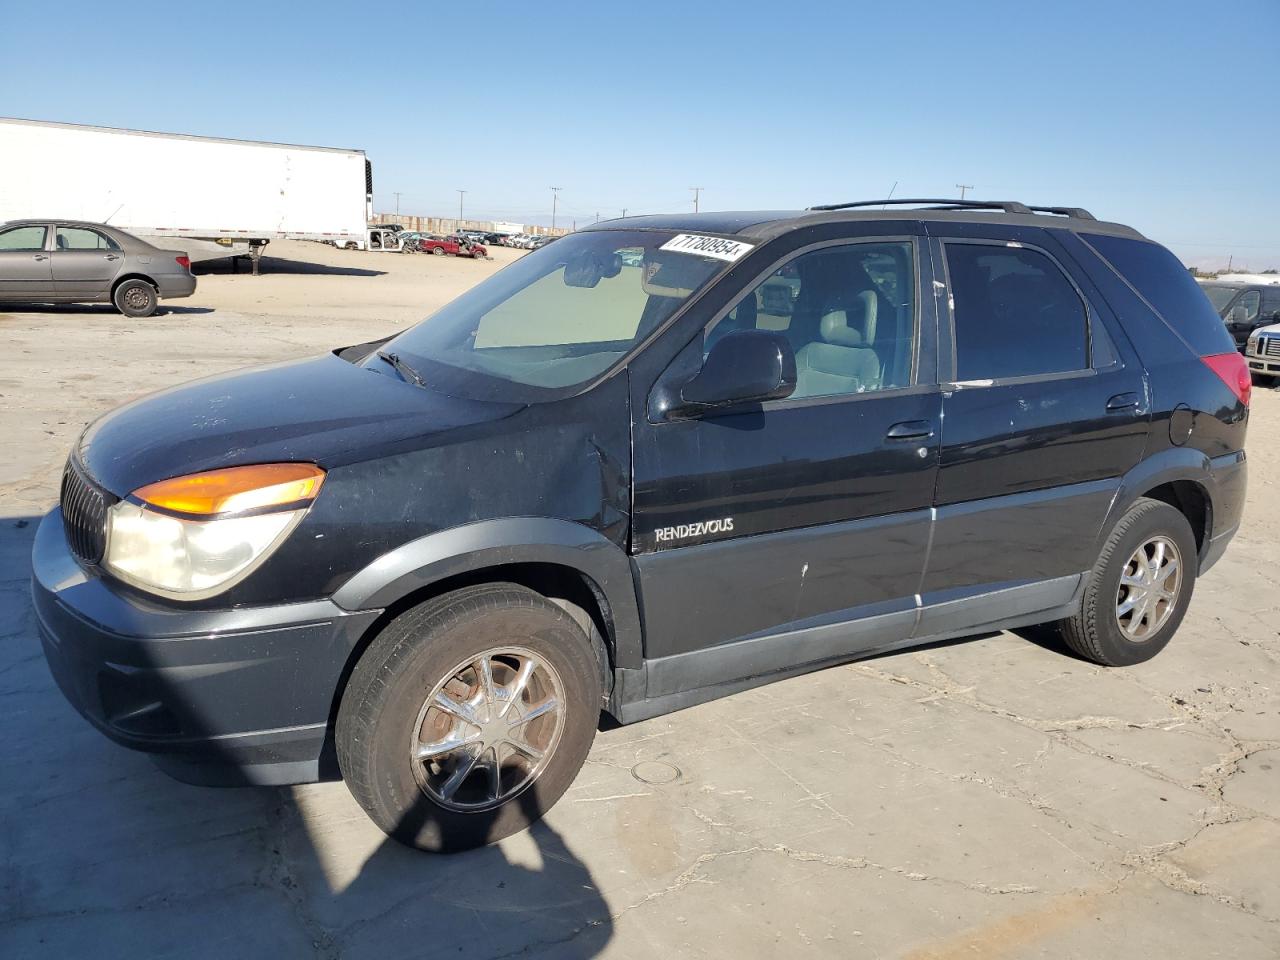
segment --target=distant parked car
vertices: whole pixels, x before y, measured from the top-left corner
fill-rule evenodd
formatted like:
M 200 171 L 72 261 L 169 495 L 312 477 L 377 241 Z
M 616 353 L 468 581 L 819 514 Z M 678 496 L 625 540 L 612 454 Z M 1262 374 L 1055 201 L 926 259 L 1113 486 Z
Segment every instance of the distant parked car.
M 482 242 L 488 245 L 506 245 L 506 242 L 510 235 L 498 232 L 491 232 L 484 235 Z
M 1280 376 L 1280 322 L 1255 328 L 1246 340 L 1245 358 L 1255 382 L 1263 385 L 1274 383 L 1276 378 Z
M 146 317 L 154 314 L 160 298 L 171 299 L 192 296 L 196 287 L 189 257 L 183 251 L 163 250 L 117 228 L 91 222 L 35 219 L 0 223 L 0 302 L 49 303 L 112 303 L 127 317 Z
M 483 245 L 474 242 L 467 237 L 459 235 L 452 235 L 444 237 L 429 237 L 418 242 L 418 249 L 422 252 L 440 256 L 451 255 L 475 258 L 487 258 L 487 250 Z
M 1223 319 L 1239 350 L 1243 352 L 1250 335 L 1258 328 L 1280 322 L 1280 277 L 1273 283 L 1258 283 L 1227 280 L 1201 281 L 1201 287 L 1215 309 Z

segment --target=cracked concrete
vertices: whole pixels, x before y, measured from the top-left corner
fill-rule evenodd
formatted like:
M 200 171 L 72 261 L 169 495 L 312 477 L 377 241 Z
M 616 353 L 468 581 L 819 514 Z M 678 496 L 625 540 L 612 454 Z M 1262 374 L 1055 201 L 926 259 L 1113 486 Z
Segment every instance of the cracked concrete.
M 542 825 L 492 848 L 450 858 L 428 858 L 387 842 L 338 783 L 277 790 L 211 790 L 177 784 L 91 730 L 58 696 L 40 655 L 25 580 L 34 520 L 53 503 L 61 461 L 83 422 L 132 395 L 206 373 L 372 338 L 400 327 L 494 268 L 450 259 L 350 255 L 308 244 L 278 244 L 282 253 L 316 263 L 371 266 L 387 272 L 373 278 L 304 273 L 205 277 L 192 306 L 216 309 L 131 323 L 101 309 L 0 314 L 9 349 L 0 360 L 0 421 L 9 455 L 0 464 L 0 912 L 0 957 L 518 957 L 787 956 L 812 957 L 1280 957 L 1280 581 L 1280 513 L 1274 510 L 1280 454 L 1280 393 L 1256 390 L 1250 433 L 1251 491 L 1245 526 L 1225 560 L 1204 578 L 1178 638 L 1156 661 L 1126 670 L 1101 670 L 1036 637 L 1005 634 L 841 666 L 600 735 L 580 777 Z M 667 783 L 640 782 L 632 769 L 652 760 L 675 765 L 681 776 Z

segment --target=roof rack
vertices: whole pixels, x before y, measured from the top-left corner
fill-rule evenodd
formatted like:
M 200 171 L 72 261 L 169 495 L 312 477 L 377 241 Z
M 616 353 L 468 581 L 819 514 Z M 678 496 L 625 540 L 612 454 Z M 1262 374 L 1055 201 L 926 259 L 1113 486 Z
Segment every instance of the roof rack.
M 932 198 L 916 199 L 904 198 L 817 205 L 807 208 L 812 211 L 829 211 L 889 205 L 904 205 L 923 206 L 927 209 L 942 210 L 968 209 L 981 210 L 998 210 L 1012 214 L 1050 213 L 1080 219 L 1094 220 L 1093 215 L 1081 207 L 1031 206 L 1015 201 L 975 201 Z

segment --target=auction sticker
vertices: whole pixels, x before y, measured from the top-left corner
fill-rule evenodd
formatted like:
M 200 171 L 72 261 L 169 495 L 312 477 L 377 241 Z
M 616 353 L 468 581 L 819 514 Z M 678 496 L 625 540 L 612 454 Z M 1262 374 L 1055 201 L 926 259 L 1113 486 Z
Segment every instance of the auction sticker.
M 727 239 L 708 236 L 679 234 L 658 248 L 664 251 L 680 252 L 732 262 L 739 259 L 753 248 L 752 244 Z

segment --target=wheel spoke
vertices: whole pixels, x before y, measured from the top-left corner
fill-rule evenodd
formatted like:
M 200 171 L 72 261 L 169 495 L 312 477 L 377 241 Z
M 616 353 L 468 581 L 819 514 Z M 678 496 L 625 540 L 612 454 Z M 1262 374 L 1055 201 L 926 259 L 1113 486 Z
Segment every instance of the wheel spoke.
M 1172 558 L 1155 574 L 1155 579 L 1157 583 L 1163 583 L 1167 581 L 1169 577 L 1178 570 L 1178 560 Z
M 485 765 L 488 779 L 489 791 L 491 800 L 497 800 L 500 795 L 501 768 L 499 754 L 499 748 L 496 744 L 488 750 L 492 760 L 487 760 Z
M 461 736 L 456 729 L 449 733 L 444 739 L 429 743 L 420 743 L 415 754 L 415 758 L 420 761 L 424 761 L 436 758 L 470 746 L 479 742 L 480 738 L 478 734 L 473 734 Z
M 435 707 L 449 714 L 459 718 L 472 725 L 479 726 L 479 722 L 474 707 L 471 703 L 459 701 L 447 695 L 444 691 L 440 690 L 436 694 L 432 702 Z
M 472 750 L 465 755 L 459 762 L 458 766 L 441 787 L 440 791 L 442 796 L 447 800 L 451 800 L 458 789 L 473 771 L 480 755 L 479 751 Z
M 534 673 L 540 664 L 534 657 L 528 657 L 522 663 L 516 676 L 510 685 L 505 688 L 504 695 L 506 701 L 499 716 L 505 717 L 514 703 L 518 702 L 523 696 Z
M 1144 582 L 1141 577 L 1130 574 L 1126 572 L 1122 574 L 1120 581 L 1120 586 L 1135 587 L 1140 588 L 1145 586 Z
M 474 666 L 480 681 L 480 691 L 485 701 L 490 704 L 494 703 L 497 697 L 491 662 L 487 656 L 477 661 Z
M 507 742 L 514 748 L 536 762 L 542 759 L 544 752 L 516 736 L 511 735 L 507 737 Z
M 522 726 L 558 708 L 560 702 L 554 697 L 548 697 L 521 716 L 511 721 L 510 726 L 512 730 Z
M 1122 617 L 1135 610 L 1138 606 L 1141 594 L 1135 591 L 1131 591 L 1124 601 L 1117 606 L 1116 613 L 1117 617 Z M 1137 618 L 1137 614 L 1135 614 L 1135 619 Z

